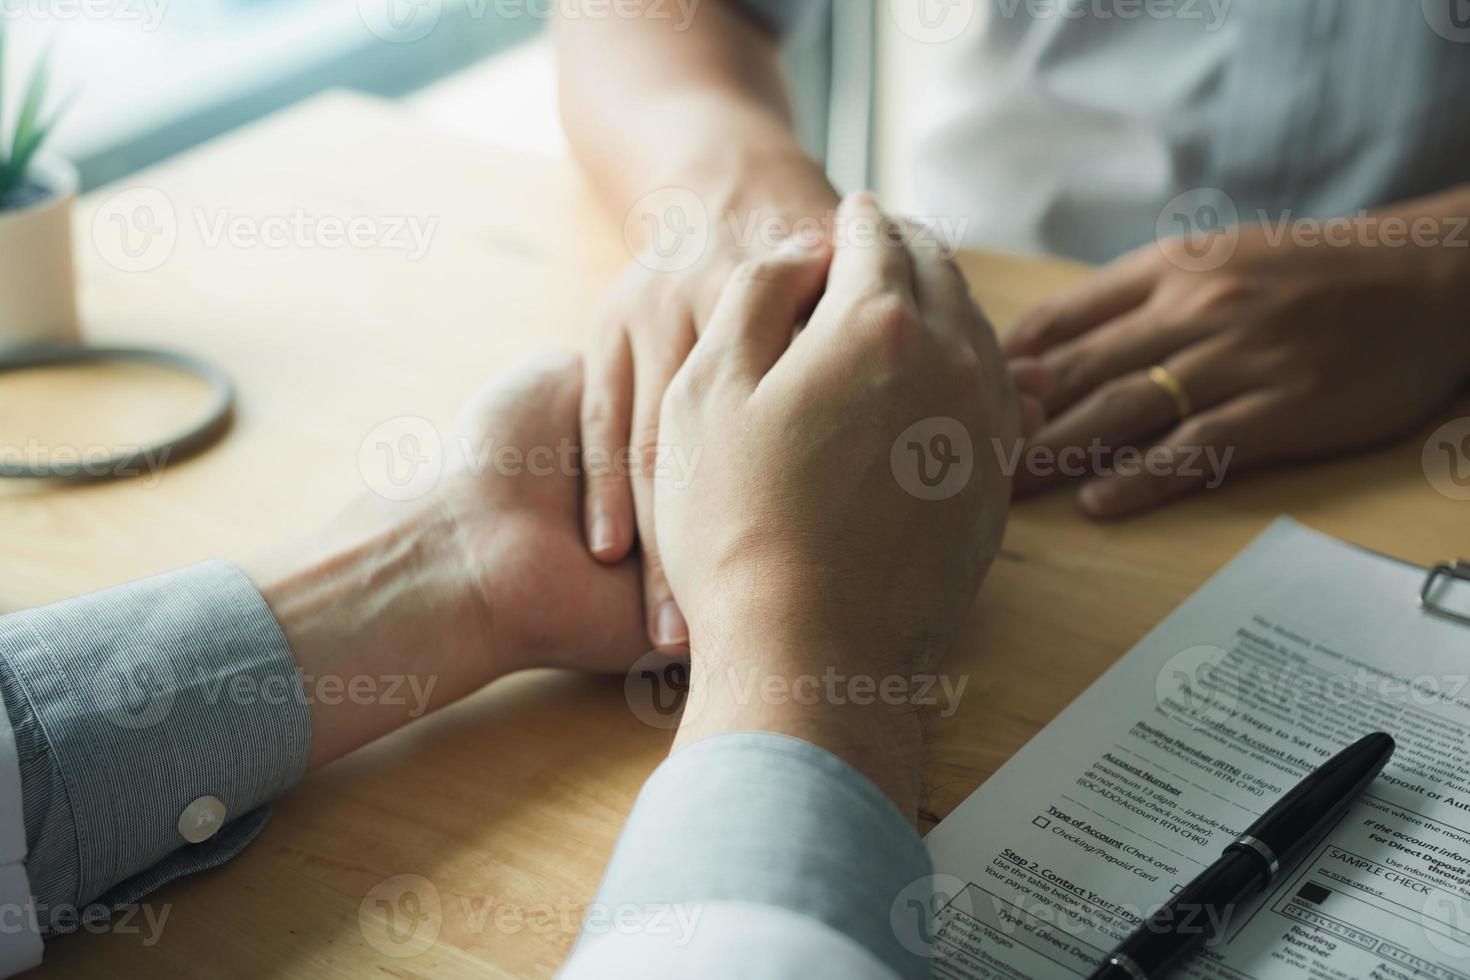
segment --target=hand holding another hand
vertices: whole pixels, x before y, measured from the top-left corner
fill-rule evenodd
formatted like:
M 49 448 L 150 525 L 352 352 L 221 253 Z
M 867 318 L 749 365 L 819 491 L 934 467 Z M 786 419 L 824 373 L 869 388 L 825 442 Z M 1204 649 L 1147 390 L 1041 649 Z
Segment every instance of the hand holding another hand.
M 933 246 L 904 247 L 901 233 L 866 194 L 843 203 L 848 228 L 865 223 L 877 233 L 867 240 L 804 248 L 794 243 L 772 258 L 742 266 L 732 278 L 700 339 L 662 401 L 661 444 L 698 461 L 685 482 L 663 472 L 657 481 L 655 515 L 669 581 L 688 618 L 700 710 L 681 727 L 680 742 L 727 730 L 758 728 L 796 735 L 846 755 L 903 806 L 912 809 L 917 726 L 911 709 L 890 705 L 752 703 L 728 680 L 748 672 L 791 679 L 832 668 L 849 677 L 904 677 L 932 669 L 942 656 L 1000 545 L 1011 486 L 988 442 L 1019 437 L 1020 408 L 990 327 L 970 298 L 963 276 Z M 826 290 L 804 330 L 790 339 L 805 302 L 826 281 Z M 945 459 L 924 458 L 931 447 Z

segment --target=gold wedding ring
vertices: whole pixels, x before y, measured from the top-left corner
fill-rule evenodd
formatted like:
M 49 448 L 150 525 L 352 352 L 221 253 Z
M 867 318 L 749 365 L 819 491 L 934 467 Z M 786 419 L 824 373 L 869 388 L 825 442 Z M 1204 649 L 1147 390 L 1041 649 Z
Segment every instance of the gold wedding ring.
M 1179 420 L 1184 420 L 1193 414 L 1193 404 L 1188 394 L 1181 383 L 1175 375 L 1162 365 L 1156 365 L 1149 369 L 1148 376 L 1151 381 L 1168 394 L 1175 404 Z

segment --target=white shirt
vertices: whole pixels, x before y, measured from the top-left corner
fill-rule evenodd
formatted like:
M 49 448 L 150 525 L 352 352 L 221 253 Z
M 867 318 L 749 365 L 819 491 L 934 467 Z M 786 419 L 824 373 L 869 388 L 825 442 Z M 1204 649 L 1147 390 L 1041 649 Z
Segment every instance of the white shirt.
M 1101 262 L 1185 227 L 1181 221 L 1273 222 L 1348 214 L 1470 182 L 1470 3 L 1459 0 L 878 0 L 877 186 L 893 209 L 932 220 L 966 243 Z M 737 0 L 780 28 L 819 0 Z

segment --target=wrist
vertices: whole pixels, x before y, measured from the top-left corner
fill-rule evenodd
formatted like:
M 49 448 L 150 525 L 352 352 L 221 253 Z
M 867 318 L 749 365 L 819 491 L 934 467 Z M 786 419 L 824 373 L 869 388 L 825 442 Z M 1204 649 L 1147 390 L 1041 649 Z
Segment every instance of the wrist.
M 743 250 L 764 245 L 773 247 L 794 234 L 827 229 L 840 198 L 820 165 L 794 144 L 769 149 L 745 148 L 731 155 L 727 150 L 713 157 L 695 159 L 677 168 L 660 186 L 681 186 L 693 191 L 707 207 L 717 246 Z
M 1400 263 L 1409 263 L 1409 272 L 1424 295 L 1431 298 L 1432 317 L 1451 327 L 1448 336 L 1459 343 L 1452 355 L 1461 368 L 1461 381 L 1470 380 L 1470 332 L 1460 328 L 1464 310 L 1470 302 L 1470 250 L 1465 223 L 1470 212 L 1470 186 L 1464 186 L 1427 198 L 1412 201 L 1374 214 L 1381 221 L 1397 219 L 1400 229 L 1398 248 L 1389 252 L 1400 256 Z M 1365 256 L 1368 274 L 1382 262 L 1381 250 Z M 1402 247 L 1405 235 L 1409 238 L 1409 247 Z
M 484 685 L 512 668 L 498 663 L 487 641 L 486 617 L 466 580 L 465 563 L 454 554 L 455 528 L 443 512 L 433 507 L 392 504 L 367 497 L 308 543 L 243 564 L 281 627 L 295 659 L 313 723 L 313 750 L 307 768 L 318 767 Z
M 801 739 L 835 754 L 873 782 L 911 820 L 917 815 L 926 722 L 912 701 L 912 677 L 845 664 L 873 662 L 854 659 L 852 649 L 821 648 L 793 641 L 776 644 L 770 654 L 753 649 L 740 656 L 694 649 L 688 698 L 674 745 L 675 751 L 704 738 L 736 732 L 765 731 Z

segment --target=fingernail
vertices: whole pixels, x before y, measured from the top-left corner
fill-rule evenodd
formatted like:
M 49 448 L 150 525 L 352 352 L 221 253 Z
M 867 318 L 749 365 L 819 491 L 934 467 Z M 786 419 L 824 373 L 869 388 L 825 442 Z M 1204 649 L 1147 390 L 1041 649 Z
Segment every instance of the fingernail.
M 780 251 L 786 254 L 794 256 L 809 256 L 818 252 L 825 246 L 820 238 L 810 233 L 804 232 L 799 232 L 781 242 Z
M 661 646 L 672 646 L 687 643 L 689 638 L 688 626 L 677 605 L 672 601 L 666 601 L 659 608 L 655 625 L 655 642 Z
M 590 548 L 595 555 L 601 555 L 612 551 L 615 546 L 614 529 L 611 519 L 605 514 L 599 513 L 593 516 L 592 525 L 589 536 L 590 540 Z
M 1109 516 L 1114 510 L 1117 499 L 1117 494 L 1114 487 L 1108 482 L 1097 482 L 1084 485 L 1079 494 L 1079 500 L 1083 510 L 1092 516 L 1099 517 Z

